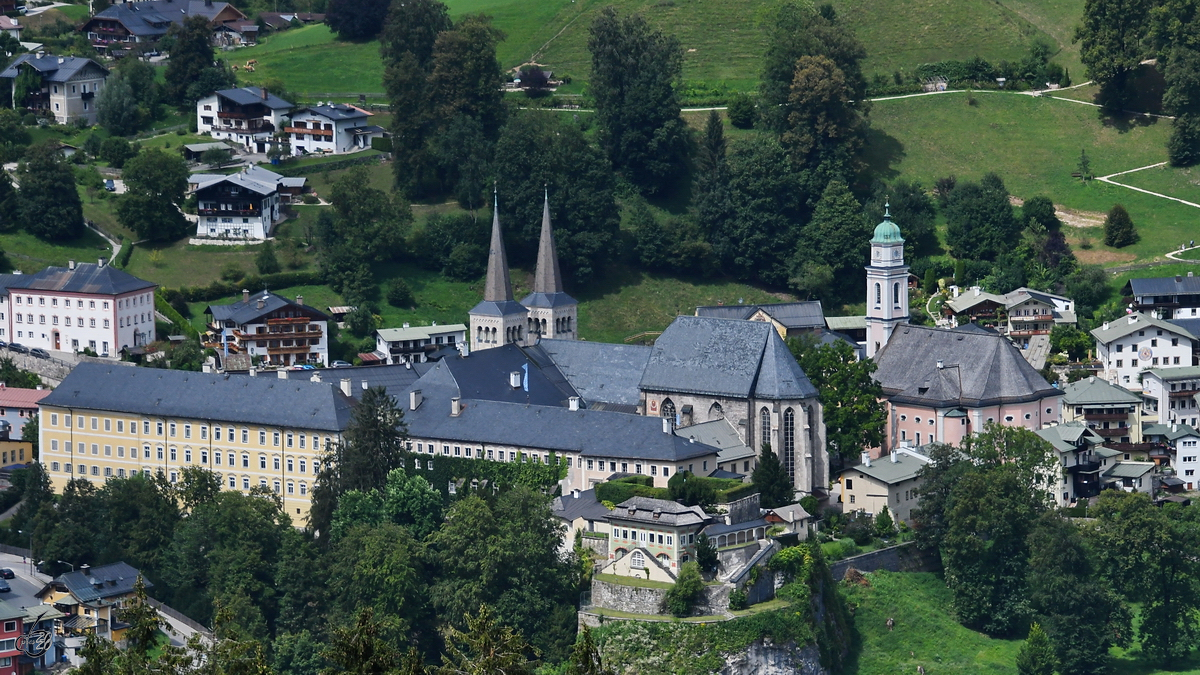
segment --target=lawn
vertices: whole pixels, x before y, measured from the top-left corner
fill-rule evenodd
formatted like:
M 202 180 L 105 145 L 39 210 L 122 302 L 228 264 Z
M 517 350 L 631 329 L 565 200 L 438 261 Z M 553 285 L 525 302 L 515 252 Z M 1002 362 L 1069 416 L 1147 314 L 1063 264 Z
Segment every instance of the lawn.
M 1167 166 L 1160 166 L 1116 177 L 1112 179 L 1117 182 L 1138 187 L 1200 204 L 1200 167 L 1179 168 Z M 1196 216 L 1200 218 L 1200 209 L 1193 208 L 1196 212 Z
M 242 65 L 251 59 L 258 60 L 254 73 L 238 72 L 240 84 L 258 84 L 271 79 L 282 80 L 289 91 L 312 96 L 330 94 L 347 96 L 362 93 L 383 93 L 383 67 L 380 59 L 378 41 L 358 43 L 335 40 L 328 27 L 322 23 L 288 30 L 269 36 L 256 46 L 230 53 L 229 64 Z
M 654 581 L 637 577 L 627 576 L 621 576 L 610 574 L 598 574 L 595 578 L 601 581 L 621 585 L 645 588 L 651 588 L 669 590 L 675 586 L 671 583 Z
M 37 272 L 48 266 L 66 266 L 71 259 L 80 262 L 95 262 L 101 257 L 107 258 L 111 256 L 111 247 L 98 235 L 89 230 L 75 241 L 49 243 L 23 231 L 13 231 L 0 234 L 0 248 L 14 269 L 29 273 Z
M 871 111 L 872 137 L 868 147 L 868 160 L 881 177 L 915 180 L 930 188 L 938 177 L 955 176 L 961 180 L 978 180 L 985 171 L 998 172 L 1012 193 L 1022 199 L 1043 194 L 1068 208 L 1103 214 L 1116 202 L 1126 205 L 1142 237 L 1137 244 L 1118 251 L 1101 246 L 1099 229 L 1068 228 L 1068 239 L 1077 245 L 1085 237 L 1094 244 L 1094 249 L 1076 252 L 1084 262 L 1112 265 L 1137 260 L 1151 260 L 1194 237 L 1195 208 L 1096 181 L 1083 182 L 1070 176 L 1077 168 L 1081 148 L 1088 152 L 1093 173 L 1103 175 L 1164 161 L 1169 124 L 1146 118 L 1103 119 L 1096 108 L 1047 98 L 1007 93 L 976 92 L 974 106 L 968 104 L 968 94 L 952 94 L 875 102 Z
M 858 653 L 845 670 L 846 675 L 886 675 L 917 672 L 917 666 L 923 666 L 927 672 L 943 675 L 1016 674 L 1015 660 L 1021 641 L 994 639 L 963 627 L 953 619 L 950 593 L 935 574 L 876 572 L 867 575 L 869 587 L 843 584 L 848 601 L 855 607 L 854 624 L 859 641 Z M 1120 675 L 1155 675 L 1167 672 L 1148 666 L 1133 654 L 1113 649 L 1114 672 Z M 1200 675 L 1195 657 L 1172 672 L 1178 675 Z M 890 617 L 895 620 L 894 630 L 889 631 L 885 624 Z
M 260 249 L 256 246 L 193 246 L 188 244 L 186 238 L 172 244 L 143 244 L 136 247 L 125 270 L 137 277 L 155 282 L 168 288 L 204 286 L 220 278 L 221 273 L 227 266 L 234 265 L 246 272 L 255 272 L 254 257 Z

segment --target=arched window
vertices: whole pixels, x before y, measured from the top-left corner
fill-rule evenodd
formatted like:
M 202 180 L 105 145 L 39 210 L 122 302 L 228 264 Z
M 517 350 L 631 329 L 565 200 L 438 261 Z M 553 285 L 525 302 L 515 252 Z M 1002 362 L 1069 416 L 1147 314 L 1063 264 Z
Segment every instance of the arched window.
M 877 305 L 881 304 L 881 286 L 878 282 L 874 284 L 875 296 L 875 304 Z
M 789 407 L 784 412 L 783 418 L 782 439 L 783 450 L 781 459 L 785 469 L 789 478 L 794 480 L 795 474 L 795 411 Z
M 676 416 L 676 408 L 674 403 L 668 398 L 663 401 L 661 405 L 661 416 L 670 420 L 672 424 L 675 424 Z
M 899 282 L 895 282 L 893 288 L 893 301 L 894 305 L 898 307 L 900 304 L 900 286 Z
M 770 412 L 768 408 L 764 406 L 759 410 L 760 424 L 760 431 L 761 437 L 759 440 L 759 446 L 770 443 L 771 438 L 770 434 L 771 424 Z
M 719 402 L 714 402 L 710 408 L 709 415 L 709 419 L 712 420 L 717 419 L 723 417 L 723 409 Z
M 633 569 L 645 569 L 645 560 L 641 550 L 634 550 L 631 556 L 630 567 Z

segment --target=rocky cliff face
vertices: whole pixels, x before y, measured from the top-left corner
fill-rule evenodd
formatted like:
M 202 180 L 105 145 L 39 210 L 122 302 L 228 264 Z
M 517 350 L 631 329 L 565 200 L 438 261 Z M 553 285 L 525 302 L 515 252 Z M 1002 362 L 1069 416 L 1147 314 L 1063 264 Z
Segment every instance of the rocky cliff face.
M 725 656 L 726 666 L 720 671 L 720 675 L 829 675 L 829 671 L 820 665 L 820 654 L 815 645 L 809 645 L 799 648 L 793 643 L 782 645 L 775 645 L 766 640 L 760 639 L 750 644 L 744 651 Z

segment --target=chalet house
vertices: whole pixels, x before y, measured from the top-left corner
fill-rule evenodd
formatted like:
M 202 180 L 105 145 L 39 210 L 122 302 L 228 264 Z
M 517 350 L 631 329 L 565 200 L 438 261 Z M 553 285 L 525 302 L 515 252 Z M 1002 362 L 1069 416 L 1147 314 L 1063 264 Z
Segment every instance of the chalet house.
M 197 133 L 210 135 L 215 139 L 223 139 L 235 142 L 249 152 L 262 154 L 267 152 L 272 136 L 285 126 L 287 116 L 294 106 L 290 103 L 270 93 L 263 87 L 244 87 L 217 91 L 197 101 Z
M 698 506 L 683 506 L 677 502 L 643 497 L 631 497 L 608 514 L 611 531 L 609 543 L 609 562 L 599 572 L 624 576 L 635 576 L 661 582 L 674 583 L 682 565 L 694 558 L 696 537 L 709 521 L 708 515 Z
M 1135 311 L 1155 314 L 1165 319 L 1181 319 L 1200 318 L 1200 279 L 1190 272 L 1183 276 L 1131 279 L 1124 295 L 1132 297 Z
M 1197 472 L 1200 468 L 1200 431 L 1186 424 L 1146 424 L 1143 431 L 1147 439 L 1165 446 L 1167 450 L 1167 457 L 1174 475 L 1162 477 L 1162 485 L 1169 489 L 1185 489 L 1190 491 L 1200 486 L 1200 476 Z
M 1036 430 L 1035 433 L 1052 446 L 1061 469 L 1053 472 L 1052 478 L 1056 484 L 1051 490 L 1052 496 L 1060 507 L 1071 507 L 1078 499 L 1087 499 L 1098 495 L 1102 487 L 1101 473 L 1113 467 L 1120 458 L 1120 453 L 1102 445 L 1105 439 L 1082 422 L 1068 422 Z
M 807 540 L 808 530 L 815 522 L 815 517 L 807 512 L 799 503 L 768 510 L 764 515 L 766 522 L 771 526 L 778 526 L 783 527 L 785 531 L 799 535 L 800 540 Z
M 429 361 L 429 354 L 448 346 L 465 345 L 467 326 L 463 324 L 434 325 L 413 327 L 407 322 L 400 328 L 385 328 L 376 330 L 376 348 L 375 353 L 383 363 L 397 364 Z
M 91 632 L 115 642 L 122 640 L 128 625 L 120 621 L 119 612 L 124 603 L 133 597 L 135 585 L 142 573 L 122 561 L 96 567 L 82 566 L 78 569 L 56 577 L 36 594 L 43 604 L 51 605 L 68 615 L 62 624 L 68 635 L 81 635 Z M 151 582 L 143 578 L 143 583 L 148 591 L 154 586 Z
M 352 105 L 336 103 L 300 108 L 294 111 L 290 125 L 282 129 L 291 135 L 291 147 L 294 155 L 321 153 L 341 154 L 371 148 L 371 138 L 384 137 L 386 130 L 376 125 L 367 124 L 372 114 Z
M 22 430 L 26 423 L 37 415 L 38 402 L 50 393 L 49 389 L 39 387 L 35 389 L 14 387 L 7 387 L 4 382 L 0 382 L 0 423 L 7 423 L 10 430 L 6 439 L 0 433 L 0 440 L 36 440 L 23 438 Z M 5 466 L 10 463 L 6 456 L 0 466 Z
M 213 27 L 213 43 L 219 47 L 252 46 L 256 44 L 259 36 L 259 27 L 256 22 L 246 19 L 235 19 Z
M 1069 384 L 1064 388 L 1062 400 L 1062 422 L 1081 422 L 1105 441 L 1124 444 L 1139 444 L 1143 442 L 1140 410 L 1142 406 L 1142 398 L 1117 385 L 1093 376 Z
M 173 23 L 182 23 L 184 19 L 198 15 L 207 18 L 211 26 L 218 26 L 230 21 L 245 20 L 246 16 L 232 4 L 210 0 L 140 0 L 136 2 L 117 2 L 91 17 L 80 29 L 99 51 L 122 52 L 131 48 L 135 44 L 156 42 L 165 35 Z
M 970 324 L 951 330 L 905 325 L 896 328 L 888 342 L 875 357 L 878 367 L 873 376 L 882 386 L 888 417 L 884 443 L 873 455 L 879 456 L 908 443 L 919 445 L 935 442 L 957 445 L 969 434 L 981 432 L 988 422 L 1034 430 L 1059 421 L 1061 391 L 1051 385 L 1022 357 L 1021 353 L 1007 338 Z
M 1041 291 L 1022 287 L 1003 295 L 989 293 L 976 286 L 943 304 L 943 313 L 959 323 L 977 323 L 981 325 L 994 327 L 1027 346 L 1028 337 L 1035 335 L 1048 335 L 1056 325 L 1075 325 L 1076 318 L 1073 299 Z
M 69 262 L 67 267 L 49 267 L 35 274 L 0 275 L 0 285 L 4 290 L 0 295 L 0 339 L 55 351 L 80 352 L 87 348 L 101 356 L 115 355 L 122 347 L 148 344 L 154 340 L 154 292 L 157 285 L 111 267 L 102 257 L 96 264 Z
M 727 305 L 703 306 L 695 308 L 695 316 L 765 322 L 773 325 L 782 338 L 794 337 L 807 333 L 818 332 L 827 326 L 820 301 L 805 301 L 801 302 L 755 305 Z
M 267 28 L 268 30 L 275 31 L 282 30 L 288 28 L 294 20 L 306 25 L 314 23 L 323 23 L 326 15 L 319 13 L 297 12 L 261 12 L 257 16 Z
M 610 531 L 608 517 L 611 512 L 596 498 L 594 489 L 582 490 L 577 489 L 554 499 L 551 512 L 568 527 L 564 535 L 564 544 L 570 545 L 576 531 L 608 535 Z
M 918 503 L 917 489 L 922 482 L 918 474 L 930 461 L 927 457 L 907 447 L 901 447 L 884 458 L 872 459 L 869 453 L 864 452 L 860 464 L 842 471 L 838 479 L 841 485 L 841 500 L 843 512 L 862 511 L 877 516 L 886 507 L 895 521 L 911 523 L 911 513 Z
M 1136 392 L 1143 390 L 1142 373 L 1153 368 L 1193 365 L 1192 360 L 1194 337 L 1184 329 L 1148 314 L 1133 313 L 1102 325 L 1090 332 L 1096 341 L 1096 357 L 1103 365 L 1103 377 L 1109 381 Z
M 305 305 L 301 295 L 294 302 L 268 291 L 252 296 L 246 289 L 242 301 L 227 305 L 209 305 L 204 313 L 211 316 L 208 329 L 203 337 L 204 347 L 216 349 L 219 354 L 244 353 L 273 365 L 284 366 L 303 364 L 328 365 L 328 317 L 314 307 Z
M 0 14 L 0 33 L 6 33 L 15 39 L 20 40 L 20 34 L 23 28 L 17 20 Z M 4 9 L 5 2 L 0 2 L 0 11 L 14 11 L 12 10 Z
M 38 52 L 34 54 L 19 54 L 0 74 L 0 80 L 7 80 L 11 89 L 13 108 L 26 107 L 52 114 L 58 124 L 69 124 L 82 119 L 89 124 L 96 124 L 96 103 L 97 95 L 103 87 L 109 71 L 89 58 L 56 56 Z M 22 100 L 17 91 L 17 80 L 20 73 L 28 70 L 36 74 L 42 83 L 40 89 L 28 92 Z
M 1152 368 L 1142 373 L 1142 397 L 1144 409 L 1149 419 L 1160 424 L 1184 424 L 1196 427 L 1200 421 L 1200 409 L 1195 398 L 1200 392 L 1200 367 L 1190 366 L 1173 368 Z
M 303 178 L 290 179 L 254 166 L 232 175 L 206 174 L 193 174 L 189 179 L 189 192 L 196 195 L 198 207 L 197 237 L 264 240 L 271 235 L 274 225 L 283 219 L 280 209 L 283 199 L 281 188 L 286 182 L 303 184 Z
M 1152 462 L 1122 461 L 1117 463 L 1111 468 L 1101 474 L 1101 479 L 1105 488 L 1122 490 L 1126 492 L 1138 492 L 1153 496 L 1155 484 L 1154 472 L 1156 465 Z

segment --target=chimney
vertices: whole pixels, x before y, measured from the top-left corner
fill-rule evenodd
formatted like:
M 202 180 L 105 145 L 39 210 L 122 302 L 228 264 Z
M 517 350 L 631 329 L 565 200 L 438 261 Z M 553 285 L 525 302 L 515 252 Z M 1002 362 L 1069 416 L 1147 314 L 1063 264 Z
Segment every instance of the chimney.
M 414 411 L 418 409 L 423 401 L 422 390 L 410 390 L 409 401 L 410 410 Z
M 351 383 L 351 379 L 347 378 L 340 379 L 340 388 L 343 394 L 348 397 L 352 396 Z
M 203 364 L 202 365 L 202 373 L 206 373 L 207 374 L 212 372 L 212 366 L 207 363 Z
M 580 498 L 581 494 L 580 490 L 576 488 L 577 489 L 572 489 L 572 497 L 576 499 Z
M 268 100 L 268 92 L 267 88 L 261 86 L 260 90 L 261 94 L 261 98 L 264 100 Z
M 409 328 L 410 328 L 410 322 L 404 322 L 402 325 L 402 327 L 406 329 Z
M 243 303 L 248 304 L 249 302 L 249 297 L 250 293 L 248 289 L 244 289 L 242 290 L 243 298 Z
M 1103 330 L 1107 331 L 1109 328 L 1109 324 L 1108 322 L 1104 322 L 1102 329 Z
M 568 401 L 569 403 L 569 411 L 579 411 L 579 397 L 575 396 L 571 396 Z
M 1130 314 L 1129 317 L 1128 323 L 1131 325 L 1136 323 L 1137 321 L 1137 314 Z
M 890 452 L 890 460 L 892 464 L 898 463 L 898 453 L 895 449 Z
M 259 297 L 256 303 L 257 310 L 258 309 L 263 309 L 265 304 L 265 298 L 263 297 Z
M 940 359 L 936 361 L 936 366 L 938 370 L 944 369 L 944 361 Z
M 63 57 L 58 57 L 58 62 L 60 65 L 65 63 L 65 58 Z
M 869 452 L 865 451 L 861 453 L 861 463 L 869 468 L 871 465 L 871 458 Z
M 68 266 L 69 270 L 75 270 L 76 268 L 76 262 L 73 260 L 69 260 Z
M 663 433 L 668 434 L 672 433 L 671 422 L 669 418 L 663 416 L 662 421 L 662 427 Z
M 104 258 L 99 258 L 98 261 L 98 267 L 101 268 L 105 267 L 107 260 Z
M 86 564 L 79 565 L 80 572 L 86 576 L 90 576 L 90 565 Z
M 457 417 L 461 415 L 462 408 L 461 401 L 460 397 L 451 397 L 451 417 Z
M 470 354 L 469 341 L 463 340 L 458 343 L 462 357 L 467 358 Z
M 316 383 L 320 383 L 322 380 L 321 375 L 319 371 L 314 371 L 313 375 L 311 376 L 310 381 Z
M 281 369 L 277 371 L 277 375 L 278 379 L 284 380 L 288 379 L 288 371 L 285 369 Z
M 299 294 L 296 298 L 296 304 L 300 306 L 304 306 L 304 296 Z
M 1173 433 L 1178 431 L 1178 424 L 1172 424 L 1172 431 Z
M 362 380 L 361 383 L 361 389 L 365 391 L 366 390 L 368 389 L 368 384 L 367 380 Z
M 979 296 L 981 292 L 981 288 L 977 286 L 972 288 L 975 297 Z
M 37 390 L 42 390 L 44 389 L 44 385 L 42 384 L 38 384 L 36 387 Z
M 522 382 L 522 375 L 521 371 L 511 371 L 509 374 L 509 383 L 512 388 L 515 389 L 521 388 Z
M 257 370 L 254 366 L 249 369 L 249 376 L 253 377 L 257 376 Z
M 1177 283 L 1182 281 L 1182 276 L 1180 275 L 1176 275 L 1175 278 L 1175 280 Z

